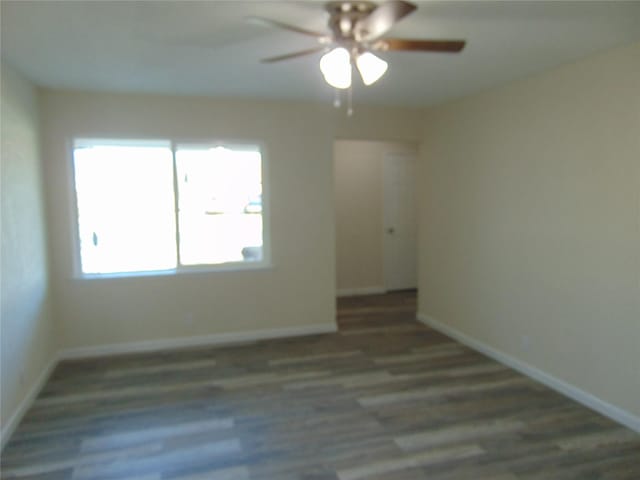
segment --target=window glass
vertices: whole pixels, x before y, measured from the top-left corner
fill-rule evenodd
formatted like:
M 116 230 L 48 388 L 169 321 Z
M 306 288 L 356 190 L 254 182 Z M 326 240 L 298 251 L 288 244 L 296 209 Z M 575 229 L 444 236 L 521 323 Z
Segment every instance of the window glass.
M 262 180 L 262 165 L 261 154 L 257 149 L 217 147 L 213 148 L 185 146 L 176 148 L 176 165 L 179 203 L 180 261 L 182 265 L 220 264 L 230 262 L 261 261 L 263 257 Z
M 170 270 L 228 263 L 263 261 L 263 225 L 262 158 L 258 147 L 209 147 L 182 145 L 172 151 L 169 142 L 108 141 L 77 141 L 74 151 L 74 161 L 81 271 L 85 274 L 108 274 Z
M 174 208 L 173 161 L 171 149 L 167 147 L 115 145 L 76 146 L 74 153 L 75 182 L 77 203 L 81 269 L 86 274 L 128 272 L 174 269 L 177 263 L 176 232 Z

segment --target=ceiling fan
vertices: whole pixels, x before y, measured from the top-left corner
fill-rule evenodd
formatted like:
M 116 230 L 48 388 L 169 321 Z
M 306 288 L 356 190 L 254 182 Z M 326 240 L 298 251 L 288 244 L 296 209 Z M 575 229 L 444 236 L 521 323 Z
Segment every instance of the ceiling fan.
M 467 43 L 463 40 L 421 40 L 383 37 L 398 21 L 415 11 L 418 6 L 403 0 L 389 0 L 378 5 L 374 2 L 362 0 L 347 0 L 345 1 L 331 1 L 325 4 L 325 10 L 329 15 L 328 32 L 318 32 L 263 17 L 248 17 L 248 20 L 316 38 L 320 45 L 315 47 L 287 54 L 262 59 L 262 62 L 271 63 L 295 58 L 320 52 L 325 52 L 320 61 L 320 69 L 327 83 L 337 89 L 350 89 L 353 65 L 358 70 L 365 85 L 371 85 L 383 76 L 388 66 L 387 62 L 376 56 L 373 52 L 404 51 L 459 53 Z

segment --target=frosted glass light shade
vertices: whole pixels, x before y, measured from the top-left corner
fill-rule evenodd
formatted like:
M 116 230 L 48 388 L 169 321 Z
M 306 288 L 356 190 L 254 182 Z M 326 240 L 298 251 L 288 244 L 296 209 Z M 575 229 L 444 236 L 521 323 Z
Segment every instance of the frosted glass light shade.
M 345 89 L 351 87 L 351 60 L 349 52 L 344 48 L 338 47 L 323 55 L 320 61 L 320 69 L 327 83 L 332 86 L 339 89 Z
M 357 57 L 356 62 L 357 67 L 361 75 L 364 84 L 368 86 L 374 83 L 382 77 L 388 68 L 388 63 L 373 54 L 369 52 L 365 52 Z

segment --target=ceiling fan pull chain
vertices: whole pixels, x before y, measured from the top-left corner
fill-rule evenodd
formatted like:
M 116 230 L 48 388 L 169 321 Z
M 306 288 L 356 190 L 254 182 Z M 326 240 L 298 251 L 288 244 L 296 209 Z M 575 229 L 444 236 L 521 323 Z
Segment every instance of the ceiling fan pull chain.
M 347 107 L 347 116 L 350 116 L 349 117 L 353 115 L 353 97 L 352 90 L 353 92 L 353 87 L 352 85 L 348 87 L 347 97 L 348 95 L 347 102 L 348 100 Z
M 340 90 L 336 88 L 334 90 L 334 100 L 333 104 L 335 108 L 340 108 L 341 104 L 341 101 Z

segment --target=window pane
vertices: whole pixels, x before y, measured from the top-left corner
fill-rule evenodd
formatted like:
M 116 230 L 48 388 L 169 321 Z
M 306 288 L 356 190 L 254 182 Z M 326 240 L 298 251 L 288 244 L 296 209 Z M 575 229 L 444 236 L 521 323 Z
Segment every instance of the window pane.
M 77 199 L 82 273 L 108 273 L 162 270 L 175 268 L 177 263 L 172 151 L 166 147 L 118 146 L 114 145 L 96 145 L 74 149 L 75 176 Z
M 218 147 L 213 149 L 180 147 L 176 151 L 179 197 L 180 258 L 183 265 L 215 264 L 230 262 L 262 261 L 263 230 L 262 213 L 262 193 L 261 156 L 258 150 L 234 150 Z

